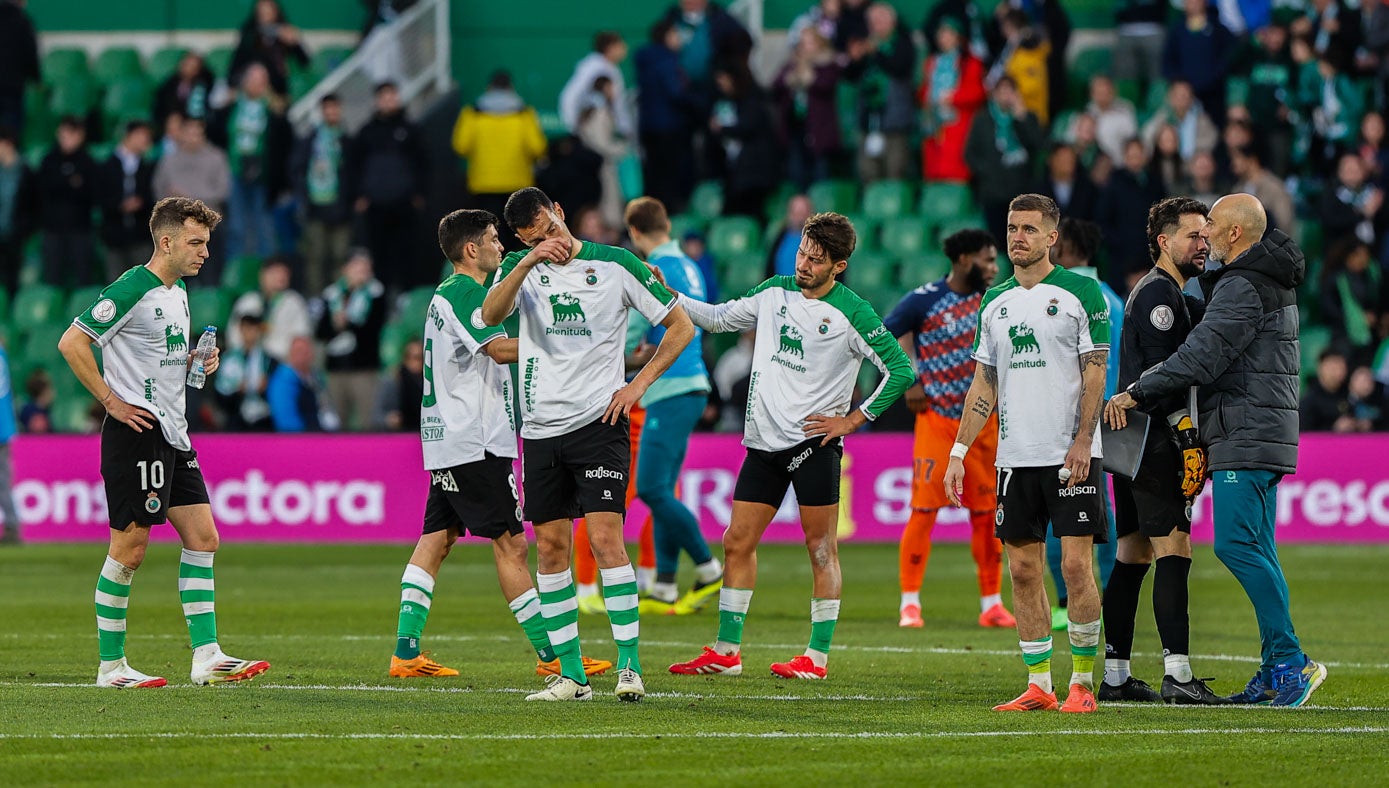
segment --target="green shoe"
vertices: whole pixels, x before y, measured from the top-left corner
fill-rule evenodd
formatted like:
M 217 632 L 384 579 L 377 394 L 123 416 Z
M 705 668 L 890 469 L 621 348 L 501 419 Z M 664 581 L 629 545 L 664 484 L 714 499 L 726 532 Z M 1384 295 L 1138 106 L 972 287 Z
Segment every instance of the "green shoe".
M 707 605 L 709 601 L 716 598 L 723 585 L 723 579 L 721 578 L 704 585 L 698 585 L 686 593 L 673 605 L 672 615 L 689 615 L 697 612 Z
M 1051 628 L 1054 631 L 1066 631 L 1068 627 L 1068 612 L 1066 608 L 1052 607 Z

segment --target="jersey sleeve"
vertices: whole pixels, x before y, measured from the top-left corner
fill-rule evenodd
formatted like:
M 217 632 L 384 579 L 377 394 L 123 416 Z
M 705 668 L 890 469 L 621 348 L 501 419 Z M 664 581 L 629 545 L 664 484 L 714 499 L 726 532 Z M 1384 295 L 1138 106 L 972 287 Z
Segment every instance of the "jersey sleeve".
M 988 316 L 993 298 L 993 293 L 986 293 L 982 301 L 978 315 L 978 323 L 972 353 L 973 358 L 978 362 L 987 366 L 997 366 L 994 351 L 994 342 L 989 326 Z
M 1108 351 L 1110 343 L 1109 306 L 1097 281 L 1085 279 L 1075 291 L 1080 304 L 1080 313 L 1077 318 L 1079 323 L 1077 350 L 1080 355 L 1098 350 Z
M 1154 283 L 1141 289 L 1137 294 L 1129 311 L 1126 330 L 1134 333 L 1140 359 L 1139 368 L 1145 370 L 1164 361 L 1178 349 L 1185 338 L 1182 295 L 1173 288 L 1158 286 Z
M 882 321 L 893 337 L 900 337 L 910 333 L 915 333 L 921 325 L 924 318 L 923 304 L 925 297 L 917 291 L 912 291 L 903 297 Z
M 768 296 L 762 295 L 776 288 L 786 288 L 787 284 L 794 281 L 792 277 L 772 277 L 751 289 L 743 296 L 714 306 L 692 298 L 681 298 L 682 304 L 697 327 L 714 333 L 737 332 L 748 330 L 756 326 L 759 300 Z
M 622 277 L 623 302 L 638 312 L 654 325 L 662 322 L 675 304 L 676 296 L 657 279 L 654 273 L 632 254 L 624 250 L 619 259 L 618 264 L 627 275 Z
M 91 305 L 73 320 L 73 325 L 85 333 L 100 347 L 105 347 L 131 318 L 135 305 L 148 293 L 149 287 L 136 276 L 126 275 L 105 288 Z
M 850 321 L 855 331 L 851 336 L 851 346 L 858 355 L 870 361 L 883 373 L 883 377 L 876 389 L 858 406 L 869 420 L 875 420 L 916 381 L 912 363 L 893 335 L 866 302 L 859 304 L 854 310 Z
M 487 291 L 479 287 L 470 287 L 466 289 L 456 288 L 444 295 L 444 302 L 452 310 L 454 322 L 462 329 L 458 333 L 468 346 L 469 351 L 475 353 L 484 345 L 496 339 L 507 338 L 507 333 L 503 325 L 487 326 L 482 319 L 482 307 Z
M 499 268 L 485 282 L 483 286 L 489 290 L 493 288 L 516 268 L 519 262 L 524 256 L 523 252 L 518 251 L 509 253 L 503 260 Z M 507 314 L 509 316 L 515 314 L 519 306 L 519 296 Z M 524 281 L 521 288 L 525 287 Z

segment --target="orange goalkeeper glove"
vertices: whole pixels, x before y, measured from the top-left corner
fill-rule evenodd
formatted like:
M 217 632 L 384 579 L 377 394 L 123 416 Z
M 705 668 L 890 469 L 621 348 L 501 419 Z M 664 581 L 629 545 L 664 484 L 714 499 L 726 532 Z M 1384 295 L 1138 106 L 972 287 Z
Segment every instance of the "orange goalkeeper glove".
M 1199 494 L 1204 486 L 1207 472 L 1207 455 L 1199 440 L 1199 435 L 1189 415 L 1182 415 L 1175 425 L 1177 443 L 1182 455 L 1182 470 L 1181 487 L 1184 497 L 1193 498 Z

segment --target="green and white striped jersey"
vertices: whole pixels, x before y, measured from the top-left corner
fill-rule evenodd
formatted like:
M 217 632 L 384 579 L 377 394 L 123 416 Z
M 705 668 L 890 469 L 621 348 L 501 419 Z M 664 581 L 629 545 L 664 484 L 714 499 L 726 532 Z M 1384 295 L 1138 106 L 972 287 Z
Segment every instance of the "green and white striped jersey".
M 1108 306 L 1097 281 L 1057 267 L 1030 290 L 1011 278 L 987 291 L 982 300 L 973 358 L 998 370 L 999 444 L 996 466 L 1003 468 L 1038 467 L 1061 465 L 1079 429 L 1082 376 L 1079 357 L 1093 351 L 1109 351 Z M 1102 457 L 1100 431 L 1095 429 L 1092 457 Z
M 629 306 L 653 324 L 661 323 L 674 305 L 675 297 L 631 251 L 584 241 L 576 257 L 565 264 L 541 263 L 530 271 L 522 284 L 514 310 L 520 313 L 518 378 L 521 386 L 522 438 L 533 439 L 561 436 L 600 419 L 615 392 L 624 386 L 624 355 Z M 505 259 L 494 281 L 499 282 L 514 269 L 525 253 L 515 251 Z
M 188 359 L 193 343 L 185 284 L 180 280 L 168 287 L 145 265 L 130 269 L 103 290 L 94 303 L 74 320 L 73 325 L 88 335 L 102 350 L 103 379 L 116 397 L 147 410 L 155 416 L 168 443 L 180 451 L 190 450 L 185 409 L 185 390 Z
M 496 364 L 482 349 L 487 343 L 508 337 L 503 326 L 487 327 L 483 321 L 481 309 L 487 290 L 469 275 L 452 274 L 437 287 L 430 303 L 424 331 L 424 374 L 420 432 L 426 470 L 437 470 L 482 460 L 486 451 L 498 457 L 517 458 L 515 415 L 512 408 L 511 378 L 508 366 Z
M 914 377 L 912 363 L 869 304 L 843 284 L 835 284 L 823 299 L 806 299 L 790 275 L 770 278 L 741 297 L 715 306 L 682 296 L 681 300 L 695 324 L 710 332 L 740 332 L 756 327 L 756 332 L 743 443 L 749 448 L 767 451 L 780 451 L 805 442 L 804 421 L 811 415 L 843 416 L 849 412 L 854 385 L 863 359 L 871 361 L 885 375 L 877 388 L 858 407 L 870 421 L 876 418 L 912 384 Z

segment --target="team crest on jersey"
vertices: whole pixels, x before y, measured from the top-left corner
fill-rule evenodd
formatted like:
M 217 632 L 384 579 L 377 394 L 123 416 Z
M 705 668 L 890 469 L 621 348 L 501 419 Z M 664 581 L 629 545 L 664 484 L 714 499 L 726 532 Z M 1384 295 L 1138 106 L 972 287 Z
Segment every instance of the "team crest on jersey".
M 804 358 L 803 336 L 793 325 L 784 324 L 780 327 L 778 352 Z
M 1193 502 L 1189 499 L 1185 505 L 1184 515 L 1188 523 L 1192 522 L 1193 516 Z
M 569 293 L 560 293 L 549 296 L 549 300 L 552 307 L 552 315 L 554 323 L 569 322 L 586 322 L 586 316 L 578 299 Z
M 185 335 L 181 327 L 177 327 L 172 325 L 166 325 L 165 330 L 166 352 L 169 354 L 187 350 L 187 343 Z
M 598 280 L 595 269 L 591 267 L 585 270 L 586 277 L 585 280 L 586 284 L 592 286 L 597 284 Z
M 818 327 L 819 334 L 825 335 L 829 333 L 831 321 L 830 318 L 823 318 L 821 323 Z
M 144 504 L 146 511 L 151 514 L 157 513 L 161 509 L 162 504 L 158 496 L 157 492 L 150 491 Z
M 108 298 L 104 298 L 97 302 L 92 309 L 92 315 L 95 320 L 103 323 L 111 321 L 116 315 L 117 308 L 113 300 Z
M 1173 311 L 1168 305 L 1159 305 L 1152 310 L 1150 314 L 1150 321 L 1154 327 L 1160 330 L 1165 331 L 1169 330 L 1175 323 L 1175 316 Z
M 1034 330 L 1025 323 L 1009 327 L 1009 336 L 1012 343 L 1014 355 L 1029 353 L 1041 353 L 1041 348 L 1034 334 Z
M 1059 303 L 1058 299 L 1052 298 L 1054 299 L 1050 299 L 1049 304 L 1046 310 L 1046 314 L 1049 316 L 1056 316 L 1059 311 L 1058 303 Z

